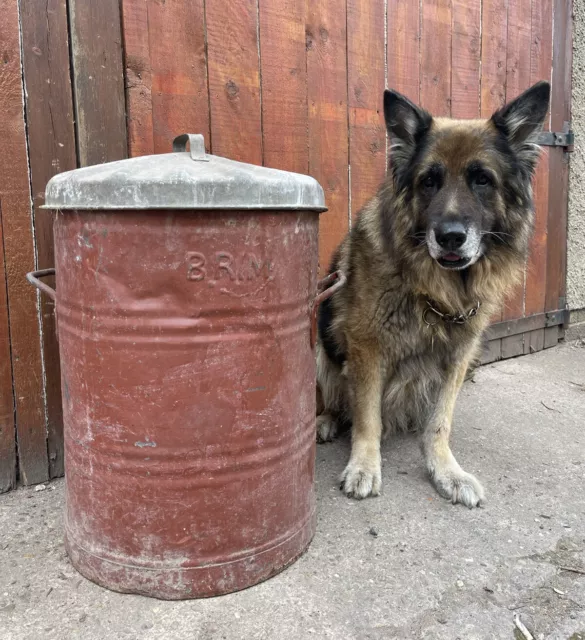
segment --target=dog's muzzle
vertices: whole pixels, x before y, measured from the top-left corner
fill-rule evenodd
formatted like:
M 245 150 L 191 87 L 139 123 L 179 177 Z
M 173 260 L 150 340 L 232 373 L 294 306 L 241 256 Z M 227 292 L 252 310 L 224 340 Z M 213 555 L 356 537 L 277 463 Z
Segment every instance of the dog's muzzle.
M 460 220 L 445 220 L 437 223 L 427 230 L 427 245 L 431 257 L 437 261 L 440 266 L 446 269 L 458 270 L 466 268 L 475 262 L 481 256 L 480 235 L 473 227 L 466 228 Z

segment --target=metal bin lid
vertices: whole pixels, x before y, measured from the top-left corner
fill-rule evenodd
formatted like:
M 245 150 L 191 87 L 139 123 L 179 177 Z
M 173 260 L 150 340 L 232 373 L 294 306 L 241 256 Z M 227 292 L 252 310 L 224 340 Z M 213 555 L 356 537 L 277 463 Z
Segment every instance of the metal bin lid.
M 56 175 L 47 183 L 44 208 L 66 210 L 222 209 L 301 210 L 325 211 L 324 192 L 319 183 L 309 176 L 239 162 L 205 153 L 203 135 L 183 134 L 174 139 L 172 153 L 138 157 L 77 169 Z M 187 142 L 191 148 L 187 152 Z

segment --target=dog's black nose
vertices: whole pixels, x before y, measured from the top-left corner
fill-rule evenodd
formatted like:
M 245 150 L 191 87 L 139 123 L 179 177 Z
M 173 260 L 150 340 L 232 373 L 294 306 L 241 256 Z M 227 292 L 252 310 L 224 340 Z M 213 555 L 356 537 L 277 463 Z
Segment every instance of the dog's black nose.
M 439 223 L 435 229 L 435 237 L 438 244 L 444 249 L 448 251 L 454 251 L 460 248 L 465 242 L 467 238 L 466 230 L 463 224 L 458 221 L 446 221 Z

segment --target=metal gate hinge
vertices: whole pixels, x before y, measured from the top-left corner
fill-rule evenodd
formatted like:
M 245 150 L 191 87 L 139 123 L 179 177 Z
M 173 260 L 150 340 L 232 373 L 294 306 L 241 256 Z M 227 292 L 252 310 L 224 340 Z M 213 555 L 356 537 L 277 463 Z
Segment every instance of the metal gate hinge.
M 544 131 L 539 133 L 536 141 L 538 145 L 543 146 L 563 147 L 568 152 L 572 152 L 574 143 L 574 133 L 571 131 L 569 123 L 565 123 L 564 131 L 558 132 L 554 132 Z

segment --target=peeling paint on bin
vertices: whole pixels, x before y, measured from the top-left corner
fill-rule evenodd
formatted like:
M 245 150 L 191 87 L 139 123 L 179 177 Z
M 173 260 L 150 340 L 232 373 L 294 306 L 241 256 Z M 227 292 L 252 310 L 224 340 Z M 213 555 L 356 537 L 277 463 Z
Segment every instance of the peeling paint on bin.
M 144 186 L 134 211 L 114 206 L 115 199 L 128 204 L 125 190 L 110 196 L 104 207 L 83 205 L 89 172 L 105 176 L 106 168 L 93 167 L 53 178 L 47 188 L 47 204 L 64 210 L 55 221 L 58 330 L 62 368 L 67 487 L 66 546 L 73 565 L 88 578 L 110 589 L 169 599 L 211 596 L 246 588 L 281 571 L 305 550 L 315 530 L 314 471 L 315 439 L 315 364 L 310 342 L 310 310 L 317 288 L 318 212 L 324 210 L 320 187 L 307 196 L 306 177 L 285 173 L 288 183 L 297 185 L 271 207 L 260 207 L 259 189 L 244 208 L 213 208 L 211 195 L 207 211 L 193 191 L 200 168 L 214 165 L 220 176 L 227 161 L 199 163 L 180 153 L 192 167 L 188 177 L 192 206 L 163 207 L 165 189 L 161 182 L 156 206 L 148 207 L 149 190 Z M 128 181 L 144 158 L 106 165 L 109 176 L 124 175 Z M 159 156 L 145 160 L 167 171 L 173 158 Z M 267 168 L 245 169 L 243 173 L 263 182 Z

